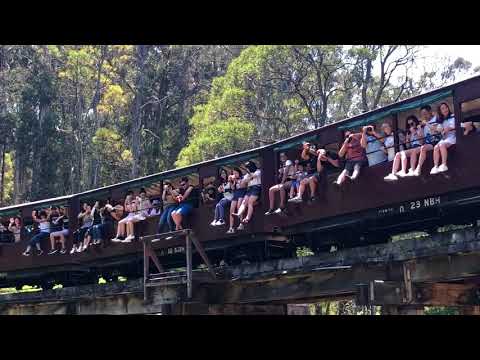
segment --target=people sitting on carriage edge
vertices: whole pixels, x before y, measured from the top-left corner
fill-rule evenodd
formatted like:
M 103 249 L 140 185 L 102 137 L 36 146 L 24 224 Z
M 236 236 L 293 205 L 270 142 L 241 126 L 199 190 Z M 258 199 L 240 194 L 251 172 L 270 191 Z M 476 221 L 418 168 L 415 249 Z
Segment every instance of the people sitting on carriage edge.
M 157 233 L 161 233 L 165 232 L 164 230 L 164 226 L 167 225 L 169 233 L 175 230 L 175 224 L 170 214 L 177 208 L 177 203 L 176 198 L 179 194 L 173 187 L 170 181 L 164 181 L 164 185 L 162 194 L 163 208 L 163 212 L 161 213 L 157 229 Z
M 151 207 L 151 203 L 144 188 L 140 188 L 139 196 L 135 199 L 136 211 L 133 217 L 129 220 L 128 220 L 126 224 L 127 236 L 123 242 L 124 243 L 128 243 L 135 239 L 134 228 L 134 224 L 145 220 L 149 215 L 149 210 Z
M 93 245 L 98 245 L 110 235 L 113 231 L 113 227 L 115 218 L 114 219 L 115 208 L 111 204 L 107 203 L 104 207 L 100 208 L 99 212 L 101 220 L 101 223 L 93 226 L 91 232 L 91 240 L 93 240 Z M 89 246 L 87 245 L 84 250 Z
M 401 151 L 395 155 L 392 167 L 392 172 L 383 179 L 386 181 L 396 181 L 400 177 L 410 176 L 414 174 L 416 167 L 416 162 L 417 158 L 416 155 L 420 150 L 424 136 L 424 132 L 417 117 L 413 115 L 407 116 L 407 128 L 406 145 L 407 149 Z M 408 158 L 410 158 L 410 170 L 407 174 Z M 400 165 L 401 167 L 401 171 L 399 171 Z
M 171 216 L 175 224 L 176 228 L 175 230 L 182 230 L 183 226 L 182 222 L 192 211 L 196 201 L 198 200 L 198 195 L 194 186 L 189 183 L 189 177 L 182 177 L 180 184 L 179 193 L 176 198 L 178 205 L 176 209 L 171 212 Z
M 345 157 L 346 161 L 345 164 L 345 168 L 334 183 L 337 185 L 342 185 L 347 177 L 354 181 L 359 176 L 361 168 L 368 165 L 368 161 L 366 156 L 367 138 L 367 134 L 366 134 L 368 126 L 364 126 L 361 133 L 353 133 L 350 131 L 345 131 L 345 140 L 338 154 L 341 157 Z
M 234 182 L 234 178 L 229 176 L 228 175 L 225 169 L 222 169 L 222 173 L 220 177 L 222 181 L 218 188 L 218 193 L 221 197 L 217 203 L 215 207 L 215 211 L 214 218 L 210 225 L 213 226 L 221 226 L 225 225 L 225 208 L 230 207 L 233 197 Z
M 81 252 L 83 246 L 83 242 L 88 229 L 92 226 L 93 222 L 93 218 L 91 214 L 92 208 L 90 204 L 84 202 L 82 211 L 78 215 L 77 217 L 81 225 L 79 229 L 76 230 L 73 234 L 73 245 L 70 254 L 74 254 L 76 252 Z
M 118 221 L 117 226 L 117 233 L 115 237 L 110 241 L 115 242 L 122 242 L 126 232 L 126 224 L 134 215 L 134 209 L 135 205 L 133 201 L 133 191 L 129 190 L 126 195 L 123 208 L 126 215 L 125 217 Z
M 311 169 L 307 175 L 307 177 L 300 181 L 298 193 L 296 197 L 290 199 L 289 201 L 294 202 L 303 202 L 303 194 L 305 190 L 307 183 L 310 188 L 310 200 L 314 202 L 317 186 L 321 179 L 321 176 L 326 176 L 328 171 L 339 167 L 339 157 L 335 152 L 321 148 L 316 151 L 314 156 L 310 153 L 309 158 L 314 159 L 315 163 L 310 160 L 310 165 L 313 169 L 313 173 Z M 305 161 L 309 161 L 304 157 L 302 151 L 302 157 Z
M 278 171 L 278 178 L 279 184 L 272 186 L 269 190 L 269 209 L 264 215 L 270 215 L 274 213 L 278 214 L 286 209 L 286 198 L 294 180 L 295 167 L 291 160 L 288 159 L 285 153 L 280 153 L 280 167 Z M 275 211 L 275 195 L 278 191 L 280 195 L 280 202 L 279 206 Z
M 432 175 L 448 171 L 447 161 L 448 157 L 448 150 L 452 145 L 456 144 L 455 121 L 454 114 L 452 114 L 449 107 L 447 103 L 441 103 L 438 109 L 438 115 L 440 126 L 438 131 L 442 134 L 442 138 L 434 147 L 433 154 L 434 166 L 431 170 L 430 174 Z M 439 164 L 441 160 L 441 166 Z
M 391 125 L 387 123 L 383 123 L 382 126 L 382 130 L 384 134 L 384 135 L 383 139 L 379 140 L 383 142 L 383 150 L 387 157 L 387 161 L 393 161 L 395 156 L 394 138 L 394 134 Z
M 48 255 L 51 255 L 57 253 L 56 245 L 57 243 L 56 239 L 59 238 L 61 246 L 60 254 L 65 254 L 67 250 L 66 251 L 66 247 L 65 240 L 69 233 L 69 227 L 68 229 L 69 224 L 68 219 L 65 208 L 59 208 L 59 216 L 54 220 L 52 221 L 55 231 L 50 232 L 50 238 L 51 250 Z
M 290 189 L 289 198 L 291 199 L 295 197 L 299 189 L 300 184 L 302 180 L 306 178 L 308 176 L 308 172 L 305 169 L 305 163 L 307 162 L 303 161 L 295 160 L 295 167 L 294 180 Z
M 426 105 L 421 107 L 420 112 L 421 118 L 421 122 L 420 126 L 423 132 L 422 136 L 423 138 L 423 143 L 420 147 L 416 147 L 411 153 L 410 158 L 412 164 L 416 163 L 417 156 L 418 158 L 418 163 L 414 171 L 409 170 L 408 176 L 420 176 L 421 174 L 422 167 L 426 159 L 427 151 L 431 151 L 441 138 L 441 134 L 438 133 L 437 128 L 438 124 L 437 121 L 437 117 L 433 114 L 432 109 L 430 105 Z
M 254 210 L 254 206 L 259 198 L 261 193 L 261 170 L 257 168 L 256 164 L 252 161 L 248 161 L 245 166 L 247 173 L 243 180 L 248 182 L 247 191 L 239 208 L 238 213 L 232 214 L 242 219 L 240 224 L 237 230 L 244 230 L 244 224 L 249 223 L 252 217 Z M 243 215 L 246 210 L 247 214 L 243 219 Z
M 235 167 L 232 172 L 232 175 L 229 176 L 229 178 L 232 183 L 233 187 L 233 195 L 232 200 L 230 206 L 229 229 L 227 235 L 235 232 L 234 224 L 235 226 L 235 220 L 234 215 L 238 210 L 243 202 L 243 198 L 245 197 L 247 190 L 248 181 L 244 179 L 243 174 L 241 168 Z M 239 227 L 241 231 L 244 225 L 240 223 Z
M 27 256 L 31 255 L 30 254 L 31 249 L 34 245 L 36 247 L 38 252 L 37 255 L 42 255 L 43 253 L 40 244 L 41 241 L 49 238 L 50 230 L 50 222 L 48 218 L 47 212 L 43 210 L 38 213 L 35 209 L 32 213 L 32 217 L 34 222 L 38 223 L 39 227 L 39 232 L 31 238 L 28 245 L 26 249 L 22 255 Z
M 384 150 L 384 137 L 376 132 L 376 125 L 374 124 L 368 127 L 366 132 L 367 136 L 367 145 L 366 150 L 368 162 L 369 166 L 373 166 L 380 163 L 387 161 L 387 156 Z
M 100 202 L 96 201 L 93 207 L 92 206 L 91 214 L 90 214 L 93 220 L 91 227 L 86 231 L 83 242 L 79 251 L 86 251 L 90 245 L 92 240 L 94 228 L 99 225 L 101 224 L 100 206 Z
M 8 230 L 13 233 L 15 243 L 20 241 L 21 239 L 21 228 L 22 230 L 21 219 L 18 217 L 13 217 L 15 218 L 10 218 L 10 221 L 8 226 Z

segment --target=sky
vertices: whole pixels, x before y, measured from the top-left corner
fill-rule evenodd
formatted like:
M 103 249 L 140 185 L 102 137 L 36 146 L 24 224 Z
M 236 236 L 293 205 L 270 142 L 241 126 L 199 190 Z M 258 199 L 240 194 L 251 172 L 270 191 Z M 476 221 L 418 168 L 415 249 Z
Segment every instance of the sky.
M 426 58 L 425 60 L 426 64 L 433 63 L 439 59 L 449 57 L 453 60 L 459 57 L 463 57 L 465 60 L 470 61 L 472 64 L 471 70 L 472 69 L 480 65 L 480 45 L 428 45 L 423 49 L 422 53 Z M 462 80 L 462 78 L 469 77 L 472 75 L 466 75 L 462 77 L 459 77 L 456 81 Z

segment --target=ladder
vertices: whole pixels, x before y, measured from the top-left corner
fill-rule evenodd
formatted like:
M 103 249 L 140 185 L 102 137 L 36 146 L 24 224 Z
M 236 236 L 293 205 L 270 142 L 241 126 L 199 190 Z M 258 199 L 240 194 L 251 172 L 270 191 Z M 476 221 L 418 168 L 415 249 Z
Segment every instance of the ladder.
M 176 231 L 164 233 L 144 236 L 139 239 L 143 242 L 144 258 L 144 301 L 148 301 L 148 289 L 153 287 L 179 285 L 187 285 L 187 298 L 192 299 L 193 281 L 192 250 L 192 242 L 206 266 L 213 280 L 217 280 L 217 277 L 203 247 L 196 237 L 191 229 L 185 229 Z M 166 271 L 160 263 L 152 245 L 157 242 L 161 241 L 164 243 L 170 241 L 179 239 L 180 237 L 185 239 L 186 271 Z M 150 273 L 150 261 L 153 262 L 158 272 L 154 273 Z

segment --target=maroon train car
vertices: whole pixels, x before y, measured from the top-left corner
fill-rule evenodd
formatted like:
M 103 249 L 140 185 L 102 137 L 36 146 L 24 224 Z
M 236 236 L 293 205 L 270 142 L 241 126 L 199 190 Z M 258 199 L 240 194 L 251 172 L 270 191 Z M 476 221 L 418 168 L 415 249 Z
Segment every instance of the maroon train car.
M 142 245 L 138 240 L 139 236 L 156 233 L 157 216 L 135 225 L 137 240 L 129 244 L 114 244 L 107 241 L 82 253 L 33 256 L 21 256 L 31 235 L 25 230 L 31 223 L 31 211 L 53 205 L 68 208 L 71 234 L 78 226 L 76 219 L 82 203 L 110 199 L 121 201 L 129 189 L 137 193 L 143 186 L 150 198 L 160 198 L 164 180 L 176 182 L 186 175 L 201 192 L 208 184 L 213 183 L 222 169 L 229 170 L 249 160 L 255 161 L 262 171 L 262 194 L 252 220 L 245 229 L 234 234 L 226 234 L 227 227 L 211 227 L 215 203 L 199 201 L 187 223 L 204 246 L 212 262 L 218 265 L 223 259 L 228 263 L 259 260 L 277 256 L 294 256 L 297 246 L 308 246 L 317 251 L 328 251 L 333 244 L 337 247 L 355 246 L 387 241 L 392 235 L 415 230 L 432 231 L 446 224 L 477 224 L 480 205 L 480 169 L 475 159 L 480 147 L 480 131 L 464 137 L 461 123 L 465 121 L 480 123 L 480 77 L 475 77 L 461 82 L 329 125 L 262 147 L 220 158 L 77 194 L 12 206 L 0 209 L 0 220 L 4 223 L 12 216 L 21 216 L 25 227 L 19 243 L 0 243 L 0 286 L 20 286 L 24 284 L 38 284 L 47 289 L 59 282 L 65 285 L 95 282 L 100 275 L 110 280 L 117 275 L 136 277 L 143 273 Z M 405 129 L 407 116 L 413 114 L 418 116 L 420 107 L 429 103 L 434 109 L 442 102 L 447 102 L 455 114 L 457 143 L 449 149 L 449 171 L 438 175 L 429 175 L 432 164 L 432 152 L 429 152 L 420 177 L 405 178 L 393 183 L 384 182 L 383 178 L 391 171 L 392 162 L 386 162 L 365 168 L 355 182 L 348 182 L 340 188 L 331 184 L 341 170 L 331 172 L 321 180 L 315 202 L 288 203 L 287 214 L 263 216 L 268 207 L 268 189 L 275 184 L 280 152 L 285 152 L 291 160 L 299 158 L 303 141 L 307 141 L 337 152 L 342 144 L 345 129 L 358 129 L 365 125 L 388 123 L 395 132 L 395 150 L 399 151 L 398 129 Z M 170 267 L 181 267 L 184 263 L 183 243 L 179 241 L 157 242 L 155 248 L 163 263 Z M 49 241 L 41 245 L 45 252 L 49 250 Z M 66 247 L 71 248 L 72 240 L 69 236 Z

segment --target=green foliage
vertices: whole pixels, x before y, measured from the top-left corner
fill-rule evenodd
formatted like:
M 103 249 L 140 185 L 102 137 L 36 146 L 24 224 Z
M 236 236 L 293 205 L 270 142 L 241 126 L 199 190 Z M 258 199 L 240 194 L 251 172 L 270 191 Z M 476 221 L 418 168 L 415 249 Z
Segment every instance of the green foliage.
M 457 308 L 449 307 L 426 307 L 424 313 L 426 315 L 459 315 L 460 313 L 458 309 Z
M 418 46 L 394 45 L 270 45 L 254 46 L 214 45 L 208 46 L 156 45 L 0 45 L 0 147 L 0 152 L 5 152 L 4 205 L 78 192 L 144 175 L 217 157 L 259 146 L 371 109 L 390 103 L 453 80 L 458 75 L 476 71 L 467 60 L 441 61 L 416 79 L 411 76 L 412 65 L 417 62 Z M 385 64 L 383 74 L 379 71 L 381 62 Z
M 5 171 L 3 188 L 4 194 L 4 202 L 6 203 L 10 203 L 12 199 L 13 195 L 14 185 L 14 167 L 12 155 L 11 153 L 6 153 L 5 156 Z
M 100 185 L 104 186 L 116 182 L 116 179 L 120 179 L 128 177 L 129 171 L 133 160 L 131 151 L 127 147 L 122 138 L 115 130 L 106 128 L 99 128 L 95 133 L 95 135 L 92 140 L 92 145 L 94 157 L 100 165 L 99 173 L 100 181 Z

